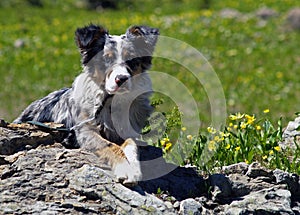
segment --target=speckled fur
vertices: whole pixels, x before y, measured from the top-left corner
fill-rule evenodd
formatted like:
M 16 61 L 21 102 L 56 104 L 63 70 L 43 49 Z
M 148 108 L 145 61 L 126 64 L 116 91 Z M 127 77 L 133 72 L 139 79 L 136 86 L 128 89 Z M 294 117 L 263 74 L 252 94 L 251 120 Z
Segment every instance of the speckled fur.
M 144 125 L 152 110 L 149 101 L 149 97 L 152 91 L 151 81 L 146 71 L 151 65 L 151 58 L 157 39 L 159 33 L 157 29 L 144 26 L 136 26 L 130 27 L 124 35 L 118 36 L 110 36 L 107 31 L 102 26 L 91 25 L 77 29 L 75 33 L 75 40 L 82 57 L 83 71 L 75 80 L 71 88 L 65 88 L 51 93 L 45 97 L 32 103 L 23 112 L 14 122 L 17 123 L 29 121 L 50 122 L 63 123 L 66 127 L 74 130 L 76 135 L 77 142 L 80 147 L 93 151 L 99 156 L 101 161 L 105 161 L 115 169 L 120 169 L 129 168 L 129 170 L 121 173 L 115 172 L 118 179 L 126 184 L 132 185 L 141 178 L 140 173 L 135 164 L 131 167 L 129 160 L 124 153 L 122 146 L 123 142 L 130 140 L 131 148 L 133 143 L 131 138 L 136 138 Z M 112 94 L 108 92 L 105 87 L 107 78 L 116 65 L 126 68 L 130 77 L 131 88 L 129 92 L 124 94 Z M 117 60 L 116 53 L 118 42 L 114 41 L 114 38 L 118 38 L 122 45 L 121 56 Z M 133 172 L 131 168 L 136 168 Z

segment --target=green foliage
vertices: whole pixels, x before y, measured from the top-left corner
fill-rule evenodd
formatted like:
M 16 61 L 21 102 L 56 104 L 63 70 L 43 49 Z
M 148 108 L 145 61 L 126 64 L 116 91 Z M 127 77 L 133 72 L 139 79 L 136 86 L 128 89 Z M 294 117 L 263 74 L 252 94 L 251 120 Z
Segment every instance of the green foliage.
M 278 168 L 289 172 L 300 173 L 300 167 L 299 163 L 300 155 L 300 148 L 296 143 L 296 148 L 282 148 L 279 144 L 282 140 L 282 122 L 280 118 L 275 125 L 270 122 L 267 117 L 257 120 L 254 115 L 242 114 L 239 113 L 229 116 L 228 123 L 223 130 L 219 131 L 211 127 L 207 127 L 207 132 L 197 136 L 188 135 L 188 131 L 183 128 L 175 145 L 172 142 L 167 151 L 164 144 L 159 145 L 164 149 L 166 159 L 179 164 L 191 164 L 196 166 L 201 170 L 208 173 L 222 166 L 240 162 L 252 163 L 253 162 L 258 162 L 267 167 L 273 169 Z M 189 146 L 192 146 L 192 150 L 188 151 Z M 160 141 L 165 142 L 165 138 Z

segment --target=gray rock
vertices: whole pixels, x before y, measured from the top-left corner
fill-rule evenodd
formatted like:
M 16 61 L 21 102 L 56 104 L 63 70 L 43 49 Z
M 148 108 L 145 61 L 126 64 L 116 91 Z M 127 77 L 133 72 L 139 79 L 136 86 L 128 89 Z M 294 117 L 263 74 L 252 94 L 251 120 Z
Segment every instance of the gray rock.
M 287 16 L 286 20 L 289 25 L 290 27 L 291 25 L 291 28 L 296 30 L 300 30 L 300 8 L 295 8 L 291 9 L 287 14 Z
M 300 189 L 299 180 L 299 176 L 295 174 L 291 174 L 278 169 L 277 169 L 273 171 L 273 173 L 276 179 L 276 183 L 279 184 L 286 184 L 291 193 L 296 197 L 300 197 Z
M 219 13 L 219 16 L 223 18 L 228 18 L 232 19 L 234 18 L 238 18 L 242 15 L 241 14 L 238 10 L 231 8 L 226 8 L 222 9 Z
M 258 9 L 256 12 L 256 16 L 262 19 L 270 19 L 270 18 L 278 16 L 278 13 L 274 10 L 270 8 L 265 7 Z
M 129 189 L 116 182 L 108 166 L 98 163 L 97 157 L 92 153 L 79 149 L 67 149 L 60 143 L 55 143 L 62 140 L 64 135 L 55 130 L 42 130 L 34 126 L 22 125 L 11 127 L 11 124 L 1 123 L 0 144 L 0 214 L 132 214 L 282 214 L 299 214 L 300 205 L 299 176 L 279 170 L 269 170 L 256 163 L 249 164 L 241 163 L 222 168 L 222 174 L 216 173 L 205 179 L 198 174 L 195 168 L 187 167 L 179 167 L 166 163 L 162 156 L 161 149 L 149 146 L 141 148 L 142 161 L 157 159 L 155 165 L 142 163 L 143 171 L 147 178 L 159 171 L 172 170 L 165 175 L 140 182 L 139 186 Z
M 15 39 L 14 46 L 16 48 L 21 48 L 25 46 L 25 42 L 24 39 L 17 39 L 16 41 Z
M 291 208 L 291 193 L 287 190 L 282 189 L 274 187 L 254 192 L 244 197 L 243 199 L 234 201 L 229 205 L 225 207 L 225 214 L 229 215 L 233 215 L 240 214 L 238 215 L 255 214 L 294 214 Z
M 40 130 L 38 127 L 32 125 L 26 124 L 19 125 L 17 124 L 12 124 L 8 125 L 2 124 L 5 126 L 0 127 L 0 154 L 5 155 L 10 155 L 19 151 L 38 147 L 39 145 L 43 145 L 52 144 L 56 142 L 60 142 L 66 137 L 66 133 L 52 130 L 47 131 L 49 132 Z
M 222 168 L 222 172 L 223 170 L 225 174 L 232 174 L 236 173 L 241 174 L 245 174 L 247 172 L 249 165 L 244 162 L 240 162 L 240 163 L 233 164 L 228 166 L 223 166 Z
M 285 129 L 283 133 L 283 141 L 279 143 L 280 147 L 284 149 L 288 148 L 295 149 L 296 147 L 295 143 L 298 144 L 300 144 L 300 129 L 299 131 L 300 125 L 300 117 L 297 117 L 294 121 L 290 121 Z
M 251 164 L 250 164 L 248 169 L 246 173 L 246 177 L 247 176 L 252 178 L 263 177 L 263 180 L 272 181 L 274 178 L 272 171 L 265 168 L 260 165 L 259 163 L 255 162 Z
M 193 199 L 189 198 L 190 199 L 183 200 L 180 205 L 180 207 L 179 214 L 184 215 L 201 215 L 202 209 L 202 205 Z
M 230 181 L 225 175 L 221 174 L 214 174 L 210 176 L 208 180 L 209 180 L 209 185 L 210 185 L 212 189 L 211 194 L 212 192 L 212 197 L 213 201 L 218 201 L 223 203 L 227 201 L 227 198 L 231 196 L 232 190 L 231 183 Z

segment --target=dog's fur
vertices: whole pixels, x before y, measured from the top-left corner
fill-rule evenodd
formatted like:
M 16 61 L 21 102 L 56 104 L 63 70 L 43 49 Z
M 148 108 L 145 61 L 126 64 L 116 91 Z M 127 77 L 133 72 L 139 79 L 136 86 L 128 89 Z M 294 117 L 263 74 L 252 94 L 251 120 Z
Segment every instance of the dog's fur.
M 150 79 L 146 71 L 151 65 L 152 55 L 159 33 L 158 29 L 145 26 L 135 26 L 128 28 L 125 34 L 118 36 L 109 35 L 108 31 L 100 26 L 91 24 L 75 31 L 75 41 L 82 57 L 83 71 L 75 80 L 71 88 L 65 88 L 51 93 L 47 96 L 34 102 L 28 107 L 23 112 L 14 122 L 17 123 L 30 121 L 63 123 L 66 127 L 71 129 L 75 132 L 77 142 L 80 147 L 93 151 L 99 156 L 101 162 L 105 162 L 111 166 L 118 180 L 129 186 L 134 184 L 141 179 L 141 172 L 138 158 L 137 145 L 135 139 L 140 132 L 150 114 L 152 109 L 149 103 L 149 97 L 152 91 Z

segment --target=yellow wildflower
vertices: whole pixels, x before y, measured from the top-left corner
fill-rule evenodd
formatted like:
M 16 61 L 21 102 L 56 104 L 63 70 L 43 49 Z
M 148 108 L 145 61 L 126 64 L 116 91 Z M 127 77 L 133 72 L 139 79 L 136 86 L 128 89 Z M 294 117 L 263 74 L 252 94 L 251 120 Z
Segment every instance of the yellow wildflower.
M 209 151 L 214 151 L 216 148 L 215 144 L 216 142 L 212 140 L 210 142 L 209 140 L 208 147 Z
M 202 13 L 203 16 L 207 17 L 211 17 L 212 15 L 212 11 L 210 10 L 203 10 Z
M 162 140 L 160 140 L 160 143 L 163 147 L 165 145 L 166 141 Z
M 214 134 L 216 133 L 216 129 L 212 127 L 208 127 L 207 130 L 209 133 Z
M 279 152 L 281 149 L 281 147 L 279 146 L 275 146 L 274 149 Z
M 245 123 L 250 124 L 254 124 L 252 123 L 256 120 L 254 116 L 255 115 L 251 116 L 247 114 L 246 113 L 245 117 L 247 120 L 247 122 Z
M 220 137 L 219 136 L 215 136 L 214 139 L 216 142 L 220 141 Z
M 231 145 L 229 144 L 228 143 L 225 147 L 225 149 L 230 149 Z
M 263 160 L 264 158 L 264 160 L 268 158 L 267 154 L 266 156 L 265 154 L 262 158 Z
M 172 145 L 172 143 L 170 142 L 168 142 L 165 147 L 165 150 L 168 151 L 171 149 Z
M 182 131 L 186 131 L 186 127 L 182 127 L 181 129 Z
M 187 139 L 190 140 L 194 139 L 193 138 L 193 136 L 191 135 L 187 135 Z
M 259 125 L 257 125 L 256 128 L 256 130 L 261 130 L 261 126 Z
M 270 111 L 269 109 L 266 109 L 262 112 L 267 113 L 271 112 Z
M 243 161 L 247 164 L 249 164 L 249 161 L 246 159 Z
M 168 138 L 164 138 L 162 139 L 166 142 L 169 142 L 171 140 Z
M 244 117 L 244 114 L 242 114 L 239 112 L 234 115 L 232 113 L 229 117 L 229 119 L 233 121 L 241 119 Z
M 230 133 L 219 132 L 219 135 L 224 138 L 225 137 L 229 137 L 230 135 Z
M 269 155 L 273 155 L 274 153 L 274 151 L 272 149 L 269 153 Z
M 229 127 L 232 127 L 233 125 L 233 123 L 231 121 L 229 124 Z
M 234 129 L 237 129 L 238 127 L 238 125 L 234 125 Z
M 238 146 L 234 149 L 237 151 L 241 150 L 240 149 L 240 146 Z
M 243 122 L 242 121 L 240 126 L 243 130 L 244 129 L 247 127 L 247 123 Z

